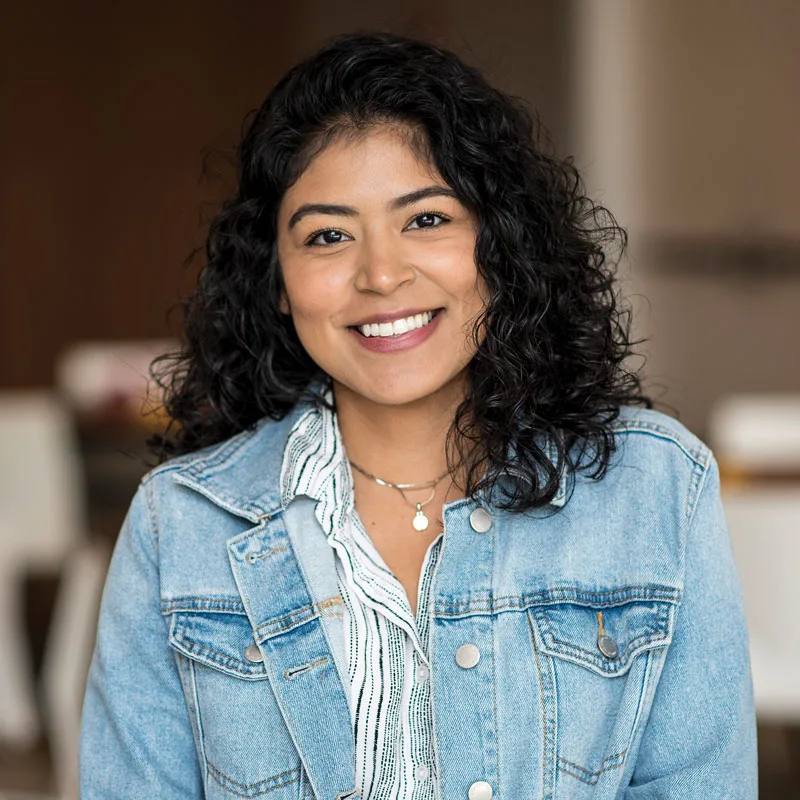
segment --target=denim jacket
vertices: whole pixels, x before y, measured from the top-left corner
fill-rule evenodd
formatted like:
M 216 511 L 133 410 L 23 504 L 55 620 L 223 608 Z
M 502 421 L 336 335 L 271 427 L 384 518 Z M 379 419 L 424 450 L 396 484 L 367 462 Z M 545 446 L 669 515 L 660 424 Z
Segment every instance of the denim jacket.
M 552 506 L 521 514 L 498 509 L 484 498 L 458 500 L 445 506 L 443 547 L 432 589 L 431 674 L 440 800 L 527 800 L 756 798 L 755 729 L 746 635 L 737 581 L 721 508 L 717 468 L 708 449 L 677 423 L 655 412 L 626 409 L 616 424 L 617 450 L 606 476 L 567 475 Z M 301 496 L 282 509 L 278 485 L 284 445 L 299 409 L 280 422 L 267 422 L 220 445 L 167 463 L 146 476 L 133 502 L 113 557 L 102 604 L 97 643 L 86 694 L 81 747 L 82 800 L 227 800 L 264 797 L 270 800 L 341 800 L 357 797 L 342 615 L 333 554 L 315 517 L 313 501 Z M 467 667 L 455 655 L 465 643 L 477 647 L 478 662 Z

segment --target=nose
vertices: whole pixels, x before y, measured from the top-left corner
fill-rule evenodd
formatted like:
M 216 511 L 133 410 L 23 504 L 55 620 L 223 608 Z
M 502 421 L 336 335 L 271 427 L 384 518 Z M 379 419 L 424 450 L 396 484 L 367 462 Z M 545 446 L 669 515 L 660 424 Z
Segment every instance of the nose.
M 374 293 L 388 295 L 404 285 L 412 283 L 416 277 L 416 272 L 413 266 L 404 256 L 402 249 L 390 241 L 382 238 L 380 240 L 364 241 L 361 252 L 355 282 L 356 289 L 362 292 Z

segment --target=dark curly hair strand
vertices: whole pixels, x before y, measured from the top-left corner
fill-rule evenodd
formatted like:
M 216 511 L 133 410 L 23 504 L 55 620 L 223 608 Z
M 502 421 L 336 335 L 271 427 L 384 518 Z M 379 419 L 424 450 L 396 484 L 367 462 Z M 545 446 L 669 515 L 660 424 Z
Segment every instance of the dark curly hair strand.
M 447 438 L 450 464 L 466 470 L 465 494 L 504 486 L 501 504 L 519 511 L 545 505 L 556 495 L 562 468 L 603 476 L 614 450 L 612 424 L 624 403 L 649 404 L 636 373 L 625 365 L 632 348 L 629 313 L 620 307 L 609 253 L 622 253 L 626 236 L 608 212 L 585 196 L 574 165 L 554 158 L 535 140 L 533 119 L 521 103 L 490 86 L 479 72 L 463 64 L 454 54 L 433 45 L 386 34 L 343 36 L 291 70 L 274 88 L 252 120 L 238 151 L 238 193 L 224 204 L 211 225 L 199 284 L 185 305 L 186 346 L 181 353 L 164 357 L 155 366 L 156 378 L 166 393 L 166 408 L 173 423 L 155 444 L 161 457 L 196 450 L 251 427 L 264 417 L 282 418 L 296 405 L 320 370 L 302 348 L 289 317 L 278 311 L 282 285 L 277 253 L 276 215 L 283 195 L 317 153 L 335 137 L 385 122 L 402 123 L 415 133 L 411 140 L 478 219 L 476 262 L 489 290 L 489 301 L 475 333 L 478 350 L 468 367 L 468 389 Z M 523 481 L 497 481 L 510 467 Z

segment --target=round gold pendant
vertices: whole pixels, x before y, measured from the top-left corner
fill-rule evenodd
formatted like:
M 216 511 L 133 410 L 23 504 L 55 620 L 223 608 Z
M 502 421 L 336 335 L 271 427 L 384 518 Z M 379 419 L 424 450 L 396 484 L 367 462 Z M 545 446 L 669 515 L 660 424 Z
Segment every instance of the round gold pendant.
M 426 515 L 420 510 L 418 510 L 412 522 L 414 529 L 419 532 L 425 531 L 428 527 L 429 521 Z

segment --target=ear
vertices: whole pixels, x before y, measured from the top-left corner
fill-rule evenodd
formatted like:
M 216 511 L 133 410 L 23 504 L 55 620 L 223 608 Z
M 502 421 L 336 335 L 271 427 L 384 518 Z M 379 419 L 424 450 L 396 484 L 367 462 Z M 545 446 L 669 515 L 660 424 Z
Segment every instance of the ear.
M 284 289 L 281 293 L 279 303 L 279 311 L 283 314 L 287 315 L 291 315 L 291 310 L 288 298 Z

